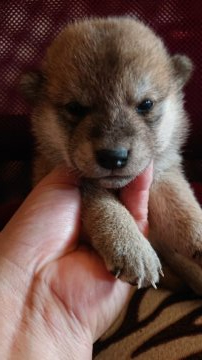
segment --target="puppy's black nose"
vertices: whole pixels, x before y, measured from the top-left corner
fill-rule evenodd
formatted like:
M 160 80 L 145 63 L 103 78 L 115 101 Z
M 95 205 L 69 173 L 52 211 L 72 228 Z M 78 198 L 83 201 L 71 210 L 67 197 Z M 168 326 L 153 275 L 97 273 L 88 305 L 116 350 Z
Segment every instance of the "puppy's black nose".
M 96 159 L 98 164 L 102 167 L 106 169 L 110 169 L 110 170 L 122 168 L 126 165 L 128 158 L 128 150 L 124 148 L 120 148 L 113 150 L 107 149 L 103 149 L 96 152 Z

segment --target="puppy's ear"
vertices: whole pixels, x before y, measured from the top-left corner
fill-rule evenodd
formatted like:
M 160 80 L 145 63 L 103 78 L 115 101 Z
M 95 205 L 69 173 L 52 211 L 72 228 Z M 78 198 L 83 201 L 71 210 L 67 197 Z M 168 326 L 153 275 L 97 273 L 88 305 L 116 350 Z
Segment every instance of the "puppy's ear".
M 171 59 L 174 72 L 174 76 L 177 81 L 179 88 L 182 88 L 186 83 L 189 79 L 192 73 L 193 69 L 193 64 L 190 58 L 184 55 L 177 54 L 173 56 L 172 57 Z
M 40 71 L 35 71 L 31 72 L 31 71 L 22 75 L 20 79 L 20 83 L 19 84 L 21 93 L 30 104 L 34 104 L 41 98 L 42 92 L 42 88 L 45 80 L 44 77 Z

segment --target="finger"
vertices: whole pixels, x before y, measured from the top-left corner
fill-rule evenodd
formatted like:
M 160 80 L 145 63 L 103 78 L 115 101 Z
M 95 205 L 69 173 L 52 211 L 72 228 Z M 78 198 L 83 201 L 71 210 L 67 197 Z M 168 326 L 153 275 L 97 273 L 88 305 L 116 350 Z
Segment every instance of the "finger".
M 78 186 L 79 184 L 79 180 L 71 170 L 67 170 L 69 169 L 64 165 L 62 164 L 58 166 L 53 170 L 53 171 L 49 173 L 49 175 L 44 177 L 37 185 L 34 190 L 34 191 L 40 189 L 42 185 L 43 186 L 51 186 L 55 184 L 60 184 L 60 185 L 64 184 L 67 186 Z
M 77 241 L 80 224 L 80 195 L 78 187 L 76 185 L 78 182 L 73 175 L 68 175 L 66 168 L 59 167 L 52 172 L 40 182 L 30 194 L 11 220 L 3 230 L 0 246 L 1 255 L 10 259 L 22 268 L 32 271 L 39 269 L 51 260 L 56 258 L 73 249 L 77 245 Z
M 149 191 L 153 178 L 153 161 L 140 175 L 121 191 L 120 198 L 126 207 L 130 212 L 135 219 L 140 230 L 142 232 L 146 235 L 148 230 L 148 209 Z

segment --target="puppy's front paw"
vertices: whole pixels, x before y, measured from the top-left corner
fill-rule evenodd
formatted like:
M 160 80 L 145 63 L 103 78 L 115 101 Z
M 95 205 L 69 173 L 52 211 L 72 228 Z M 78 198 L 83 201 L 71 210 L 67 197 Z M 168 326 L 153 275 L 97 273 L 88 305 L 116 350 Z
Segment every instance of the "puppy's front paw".
M 104 255 L 106 265 L 109 271 L 116 277 L 133 285 L 138 285 L 138 288 L 146 287 L 151 285 L 156 289 L 156 285 L 159 281 L 159 274 L 163 275 L 161 264 L 158 257 L 156 253 L 153 249 L 148 241 L 142 236 L 142 239 L 127 242 L 127 247 L 125 242 L 123 248 L 120 244 L 118 247 L 113 248 L 113 251 Z

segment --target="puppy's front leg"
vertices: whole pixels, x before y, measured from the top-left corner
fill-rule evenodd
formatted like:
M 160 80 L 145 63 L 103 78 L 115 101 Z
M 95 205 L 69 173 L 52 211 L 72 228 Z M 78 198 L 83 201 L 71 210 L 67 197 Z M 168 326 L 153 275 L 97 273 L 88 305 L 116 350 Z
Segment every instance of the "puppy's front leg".
M 150 191 L 149 210 L 150 238 L 155 248 L 164 258 L 169 265 L 180 275 L 196 290 L 201 293 L 202 289 L 202 269 L 197 264 L 202 265 L 202 211 L 193 194 L 192 190 L 179 169 L 173 168 L 166 172 L 161 179 L 153 183 Z M 200 272 L 200 284 L 198 276 Z
M 122 206 L 115 196 L 110 192 L 102 188 L 88 186 L 83 192 L 83 219 L 84 229 L 90 237 L 92 245 L 98 252 L 104 260 L 108 270 L 123 280 L 133 284 L 138 284 L 139 287 L 147 286 L 151 284 L 154 286 L 159 280 L 159 272 L 161 272 L 161 264 L 155 252 L 148 241 L 140 232 L 134 220 L 124 206 Z

